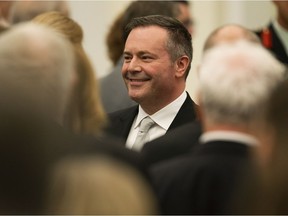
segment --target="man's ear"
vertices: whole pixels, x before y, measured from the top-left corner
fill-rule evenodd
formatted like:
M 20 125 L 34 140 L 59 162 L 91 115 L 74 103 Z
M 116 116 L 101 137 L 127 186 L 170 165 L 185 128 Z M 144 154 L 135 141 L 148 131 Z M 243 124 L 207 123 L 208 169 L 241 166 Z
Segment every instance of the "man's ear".
M 187 69 L 189 64 L 189 60 L 188 56 L 184 56 L 180 57 L 178 60 L 177 58 L 176 65 L 176 74 L 175 72 L 176 77 L 181 77 L 185 76 L 186 69 Z

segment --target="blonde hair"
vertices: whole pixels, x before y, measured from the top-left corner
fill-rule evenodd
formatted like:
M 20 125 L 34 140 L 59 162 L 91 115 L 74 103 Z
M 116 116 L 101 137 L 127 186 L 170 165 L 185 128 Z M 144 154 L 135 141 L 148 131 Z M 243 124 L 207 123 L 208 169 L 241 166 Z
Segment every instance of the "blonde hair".
M 95 72 L 89 59 L 82 45 L 83 35 L 83 31 L 80 25 L 70 18 L 59 12 L 54 11 L 52 12 L 47 12 L 39 15 L 32 20 L 34 22 L 46 25 L 63 34 L 68 39 L 69 39 L 74 46 L 76 55 L 77 64 L 76 68 L 78 78 L 71 101 L 69 108 L 68 106 L 66 123 L 74 132 L 81 133 L 100 135 L 104 126 L 107 124 L 107 117 L 101 102 L 98 83 L 95 76 Z
M 149 215 L 157 213 L 157 208 L 155 196 L 148 184 L 137 171 L 125 164 L 108 157 L 99 155 L 96 157 L 74 157 L 67 158 L 57 163 L 51 174 L 51 186 L 49 190 L 48 205 L 48 213 L 57 214 L 98 214 L 102 215 L 106 214 L 115 215 Z

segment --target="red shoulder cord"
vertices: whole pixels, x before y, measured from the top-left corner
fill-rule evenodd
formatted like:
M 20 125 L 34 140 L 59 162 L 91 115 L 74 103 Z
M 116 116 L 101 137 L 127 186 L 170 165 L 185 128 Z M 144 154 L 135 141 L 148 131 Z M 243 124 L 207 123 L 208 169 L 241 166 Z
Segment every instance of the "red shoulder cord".
M 262 31 L 261 38 L 263 46 L 267 48 L 272 48 L 272 37 L 271 32 L 268 28 L 264 28 Z

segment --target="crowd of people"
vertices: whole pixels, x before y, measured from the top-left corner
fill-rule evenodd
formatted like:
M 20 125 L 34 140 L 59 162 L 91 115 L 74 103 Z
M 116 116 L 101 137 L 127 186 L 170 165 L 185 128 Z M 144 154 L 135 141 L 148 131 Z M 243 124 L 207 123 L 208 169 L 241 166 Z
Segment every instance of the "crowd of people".
M 194 30 L 189 1 L 133 1 L 115 20 L 107 36 L 109 55 L 115 67 L 108 76 L 98 80 L 97 75 L 82 44 L 84 35 L 81 25 L 70 17 L 69 4 L 65 1 L 0 1 L 0 173 L 0 214 L 59 214 L 143 215 L 172 214 L 176 215 L 193 214 L 288 214 L 286 184 L 287 143 L 288 109 L 287 55 L 288 51 L 288 1 L 273 1 L 277 10 L 277 18 L 261 31 L 248 29 L 238 24 L 226 24 L 212 30 L 203 47 L 203 57 L 197 72 L 199 84 L 197 105 L 186 90 L 186 80 L 190 72 L 193 55 L 192 39 Z

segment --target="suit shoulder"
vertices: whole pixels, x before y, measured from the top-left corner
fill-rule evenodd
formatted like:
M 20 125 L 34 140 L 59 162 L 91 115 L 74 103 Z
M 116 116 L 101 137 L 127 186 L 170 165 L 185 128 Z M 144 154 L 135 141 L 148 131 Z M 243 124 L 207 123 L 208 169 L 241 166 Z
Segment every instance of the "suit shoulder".
M 157 176 L 161 175 L 165 175 L 171 173 L 175 174 L 176 173 L 181 173 L 186 167 L 185 165 L 190 163 L 193 159 L 193 157 L 191 157 L 191 153 L 188 153 L 188 154 L 168 160 L 166 160 L 151 166 L 150 170 L 152 175 L 157 175 Z M 170 171 L 173 170 L 173 172 Z

